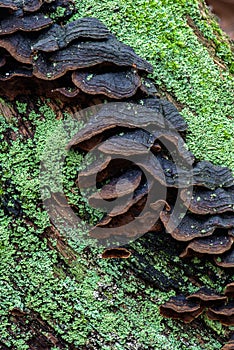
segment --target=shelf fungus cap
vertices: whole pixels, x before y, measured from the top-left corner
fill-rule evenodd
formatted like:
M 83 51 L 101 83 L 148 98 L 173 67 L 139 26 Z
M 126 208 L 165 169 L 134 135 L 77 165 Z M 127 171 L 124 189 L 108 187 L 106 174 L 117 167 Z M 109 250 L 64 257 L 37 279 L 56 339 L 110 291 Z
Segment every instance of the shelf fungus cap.
M 75 21 L 69 23 L 62 27 L 59 25 L 55 24 L 49 28 L 46 32 L 40 35 L 35 42 L 32 47 L 33 51 L 37 51 L 50 52 L 57 51 L 68 46 L 72 42 L 79 39 L 105 40 L 110 36 L 110 32 L 107 28 L 102 22 L 95 18 L 82 18 Z
M 91 117 L 85 127 L 76 134 L 74 136 L 67 146 L 68 149 L 75 146 L 77 147 L 85 141 L 91 140 L 91 138 L 98 135 L 103 133 L 108 130 L 113 129 L 117 127 L 129 128 L 130 130 L 134 128 L 144 128 L 150 125 L 155 124 L 155 120 L 157 117 L 157 122 L 159 126 L 163 127 L 164 125 L 162 118 L 158 115 L 152 114 L 152 112 L 144 108 L 142 108 L 131 103 L 122 105 L 120 102 L 120 104 L 110 103 L 102 107 L 98 113 Z
M 223 325 L 230 326 L 234 326 L 234 301 L 230 301 L 226 304 L 225 304 L 219 306 L 213 307 L 208 309 L 207 314 L 208 318 L 212 320 L 216 320 L 220 321 Z
M 100 225 L 100 223 L 93 228 L 90 232 L 90 236 L 97 239 L 102 239 L 107 238 L 112 236 L 133 237 L 137 237 L 145 233 L 145 227 L 153 227 L 156 221 L 154 212 L 147 211 L 140 216 L 134 217 L 134 206 L 129 211 L 121 215 L 113 217 L 107 217 L 105 221 L 103 222 L 103 226 Z M 124 226 L 124 228 L 120 226 Z
M 53 80 L 62 76 L 67 72 L 79 69 L 90 68 L 98 65 L 122 67 L 136 67 L 136 69 L 141 71 L 152 72 L 152 67 L 149 63 L 142 59 L 128 46 L 120 42 L 112 36 L 108 40 L 100 41 L 80 41 L 73 43 L 67 47 L 50 54 L 49 57 L 42 53 L 38 52 L 38 57 L 34 64 L 34 75 L 40 79 L 49 80 Z
M 163 211 L 160 215 L 160 219 L 161 219 L 168 233 L 170 233 L 173 238 L 180 241 L 190 241 L 195 238 L 206 237 L 211 236 L 217 228 L 227 229 L 233 226 L 233 216 L 229 214 L 218 215 L 214 216 L 200 216 L 187 212 L 181 221 L 177 224 L 178 220 L 176 215 Z M 227 241 L 231 243 L 231 241 L 227 236 Z
M 116 258 L 120 258 L 125 259 L 130 257 L 131 256 L 131 252 L 125 248 L 120 248 L 120 247 L 118 248 L 111 248 L 105 249 L 103 253 L 102 254 L 102 258 L 105 259 Z
M 202 288 L 201 288 L 196 292 L 187 296 L 188 301 L 189 300 L 191 299 L 193 300 L 197 300 L 206 305 L 208 304 L 206 303 L 222 302 L 227 301 L 227 297 L 224 295 L 219 295 L 217 294 L 212 290 L 208 288 L 204 287 Z
M 28 32 L 37 31 L 41 30 L 47 27 L 53 23 L 52 19 L 48 18 L 48 17 L 41 13 L 37 13 L 39 14 L 31 14 L 23 17 L 19 17 L 12 15 L 2 20 L 0 20 L 0 36 L 8 34 L 11 34 L 18 31 Z
M 136 189 L 134 193 L 130 199 L 126 200 L 126 198 L 122 198 L 122 201 L 118 201 L 118 204 L 115 204 L 111 211 L 108 212 L 108 217 L 113 218 L 113 217 L 121 215 L 129 211 L 134 205 L 138 203 L 145 202 L 146 197 L 150 191 L 151 190 L 153 181 L 149 181 L 151 182 L 146 184 L 147 183 L 140 184 L 140 186 Z M 95 204 L 94 207 L 98 207 L 98 205 L 97 204 L 92 202 L 92 205 Z
M 89 197 L 89 201 L 90 205 L 92 205 L 92 201 L 100 199 L 109 200 L 121 197 L 134 192 L 139 185 L 141 181 L 142 173 L 140 170 L 136 169 L 131 169 L 127 170 L 121 175 L 110 180 L 110 182 L 102 187 L 100 191 L 93 194 Z
M 183 201 L 184 205 L 192 212 L 196 214 L 204 215 L 209 214 L 218 214 L 226 212 L 234 212 L 234 188 L 218 188 L 214 190 L 207 190 L 202 188 L 196 187 L 193 192 L 192 197 L 188 197 L 187 190 L 181 190 L 180 196 Z
M 213 165 L 211 162 L 207 161 L 201 161 L 196 164 L 193 171 L 193 174 L 195 182 L 194 184 L 198 186 L 202 186 L 212 190 L 218 187 L 230 187 L 234 185 L 234 178 L 232 174 L 232 172 L 229 168 L 220 166 Z
M 171 102 L 167 100 L 161 99 L 160 102 L 162 110 L 162 113 L 167 120 L 175 127 L 177 131 L 181 132 L 185 132 L 186 131 L 188 127 L 187 124 L 184 119 L 175 106 Z
M 217 257 L 214 257 L 215 263 L 219 266 L 225 268 L 233 268 L 234 266 L 234 249 L 233 246 L 230 250 L 223 254 Z
M 223 346 L 221 350 L 233 350 L 234 348 L 234 334 L 232 337 L 228 342 L 229 343 L 227 343 Z
M 230 282 L 232 283 L 227 284 L 224 291 L 224 294 L 229 297 L 233 298 L 234 296 L 234 282 Z
M 133 70 L 127 70 L 123 71 L 101 72 L 81 72 L 77 71 L 72 74 L 72 80 L 74 84 L 84 92 L 92 95 L 101 94 L 113 99 L 121 99 L 128 98 L 134 95 L 141 84 L 141 79 L 137 72 Z
M 80 90 L 74 86 L 75 87 L 70 88 L 66 87 L 60 87 L 52 90 L 53 93 L 57 93 L 70 99 L 70 98 L 74 98 L 78 96 L 80 92 Z
M 32 40 L 26 35 L 22 33 L 14 33 L 11 35 L 0 36 L 0 47 L 1 47 L 8 51 L 13 58 L 14 58 L 19 62 L 27 64 L 32 64 L 33 61 L 32 56 L 32 52 L 31 48 Z
M 161 113 L 165 118 L 165 119 L 169 121 L 178 132 L 182 133 L 186 131 L 188 127 L 187 124 L 182 116 L 174 106 L 173 104 L 166 100 L 163 100 L 158 97 L 154 96 L 154 97 L 150 96 L 150 97 L 139 99 L 141 100 L 134 101 L 134 102 L 139 104 L 156 112 L 157 113 Z
M 6 8 L 16 11 L 21 9 L 26 12 L 34 12 L 38 11 L 43 4 L 43 3 L 47 2 L 51 2 L 55 0 L 52 0 L 9 0 L 1 0 L 0 3 L 0 8 Z
M 179 319 L 186 323 L 190 323 L 191 322 L 203 312 L 203 306 L 200 305 L 200 302 L 196 301 L 187 300 L 185 296 L 181 295 L 183 296 L 179 296 L 173 297 L 168 301 L 164 304 L 160 306 L 160 314 L 163 316 L 168 318 Z
M 223 253 L 229 250 L 231 247 L 233 243 L 233 238 L 229 236 L 222 235 L 218 236 L 214 235 L 209 237 L 196 239 L 190 243 L 180 255 L 181 258 L 187 257 L 193 255 L 197 253 L 204 254 L 218 255 Z
M 10 80 L 15 77 L 21 77 L 32 78 L 32 70 L 30 66 L 22 65 L 19 64 L 15 66 L 6 64 L 0 72 L 0 81 L 6 81 Z

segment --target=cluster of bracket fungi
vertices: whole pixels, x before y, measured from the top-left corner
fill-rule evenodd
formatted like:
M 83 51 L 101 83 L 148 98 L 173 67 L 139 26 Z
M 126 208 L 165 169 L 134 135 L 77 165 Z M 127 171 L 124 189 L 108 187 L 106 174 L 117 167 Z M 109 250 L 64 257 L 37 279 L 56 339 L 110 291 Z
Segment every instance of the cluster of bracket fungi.
M 67 147 L 88 152 L 97 149 L 102 156 L 79 174 L 79 181 L 85 187 L 89 187 L 93 180 L 94 174 L 99 190 L 89 196 L 90 206 L 100 208 L 100 199 L 107 201 L 110 210 L 91 231 L 90 235 L 98 239 L 108 239 L 111 234 L 119 238 L 123 236 L 134 239 L 148 231 L 165 231 L 186 247 L 180 256 L 184 258 L 196 255 L 201 256 L 212 256 L 217 265 L 224 268 L 234 268 L 234 215 L 234 181 L 231 171 L 227 168 L 214 165 L 207 161 L 197 162 L 182 141 L 188 126 L 173 104 L 158 97 L 156 89 L 151 81 L 147 78 L 147 74 L 152 72 L 152 66 L 140 57 L 128 46 L 118 41 L 100 21 L 94 18 L 83 18 L 63 25 L 55 23 L 47 15 L 51 9 L 62 5 L 69 12 L 70 1 L 52 0 L 6 0 L 0 2 L 0 93 L 13 100 L 17 94 L 39 94 L 71 101 L 84 101 L 87 106 L 95 103 L 93 97 L 99 97 L 98 101 L 118 101 L 125 102 L 124 108 L 115 104 L 110 108 L 109 104 L 102 106 L 81 131 L 76 134 Z M 233 325 L 233 284 L 228 285 L 222 297 L 206 290 L 202 290 L 188 297 L 176 297 L 161 307 L 161 315 L 183 319 L 186 322 L 190 322 L 204 310 L 204 303 L 211 305 L 207 312 L 209 318 L 219 320 L 226 325 Z M 103 254 L 104 258 L 122 257 L 127 258 L 131 254 L 126 248 L 110 247 Z M 177 199 L 186 213 L 178 224 L 175 210 Z M 230 349 L 233 344 L 231 339 L 229 348 L 227 344 L 225 349 Z M 164 119 L 169 123 L 165 129 Z M 115 198 L 120 199 L 115 206 Z
M 164 317 L 168 317 L 182 320 L 186 323 L 189 323 L 202 314 L 205 309 L 206 313 L 209 319 L 214 320 L 218 320 L 224 325 L 229 326 L 233 326 L 234 322 L 234 304 L 232 300 L 234 296 L 234 281 L 226 286 L 223 295 L 217 294 L 212 290 L 204 287 L 200 289 L 196 292 L 186 297 L 182 295 L 177 296 L 173 297 L 163 305 L 160 308 L 160 312 Z
M 179 319 L 186 323 L 190 323 L 191 322 L 205 312 L 207 317 L 211 320 L 220 322 L 226 326 L 234 326 L 234 281 L 225 286 L 224 293 L 223 295 L 217 294 L 212 290 L 204 287 L 200 289 L 196 292 L 186 297 L 183 295 L 173 297 L 168 301 L 164 304 L 160 306 L 160 314 L 165 317 L 176 319 Z M 229 342 L 225 344 L 222 350 L 232 350 L 234 345 L 234 338 L 231 338 Z
M 6 0 L 0 2 L 0 75 L 1 87 L 0 92 L 12 99 L 18 94 L 34 92 L 40 94 L 46 94 L 53 97 L 64 97 L 70 99 L 82 96 L 82 93 L 94 95 L 103 94 L 111 98 L 120 99 L 133 96 L 141 85 L 141 78 L 137 70 L 151 72 L 152 66 L 136 55 L 130 47 L 119 42 L 101 22 L 94 18 L 82 18 L 70 23 L 55 23 L 48 15 L 59 7 L 64 7 L 65 13 L 70 11 L 73 2 L 64 0 L 20 0 L 14 1 Z M 116 71 L 113 75 L 113 66 Z

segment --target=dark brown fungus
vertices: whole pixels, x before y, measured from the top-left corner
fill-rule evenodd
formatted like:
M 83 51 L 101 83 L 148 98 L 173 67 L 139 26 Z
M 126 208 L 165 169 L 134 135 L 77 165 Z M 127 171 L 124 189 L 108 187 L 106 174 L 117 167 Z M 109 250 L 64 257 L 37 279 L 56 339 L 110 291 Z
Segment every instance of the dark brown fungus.
M 152 72 L 152 66 L 147 62 L 136 55 L 132 48 L 118 41 L 118 40 L 111 36 L 108 40 L 102 41 L 81 41 L 72 44 L 66 48 L 51 54 L 49 56 L 39 52 L 37 60 L 34 63 L 34 75 L 40 79 L 49 80 L 56 79 L 64 75 L 67 71 L 90 67 L 102 64 L 111 64 L 122 67 L 129 67 L 136 66 L 137 70 L 142 70 L 148 72 Z
M 196 214 L 218 214 L 223 213 L 228 211 L 233 212 L 234 210 L 234 189 L 233 187 L 225 189 L 226 188 L 218 188 L 214 190 L 207 190 L 203 188 L 195 187 L 191 197 L 189 192 L 192 191 L 186 189 L 181 191 L 181 198 L 185 206 L 192 212 Z
M 108 217 L 113 217 L 121 215 L 127 212 L 132 207 L 137 203 L 144 202 L 144 199 L 150 191 L 154 182 L 151 179 L 147 184 L 145 183 L 139 186 L 136 190 L 133 195 L 130 199 L 125 197 L 120 203 L 118 200 L 118 202 L 110 212 L 108 212 Z
M 94 175 L 96 180 L 96 175 L 99 171 L 100 172 L 106 168 L 111 161 L 111 156 L 107 156 L 101 159 L 98 159 L 92 163 L 93 164 L 87 166 L 84 170 L 80 171 L 79 174 L 77 181 L 77 185 L 82 188 L 85 188 L 91 186 L 93 183 L 93 176 L 94 178 Z
M 18 3 L 14 0 L 1 0 L 0 3 L 0 8 L 8 8 L 12 10 L 16 10 L 18 9 L 17 4 Z
M 110 72 L 81 72 L 77 71 L 72 74 L 73 83 L 85 93 L 94 95 L 98 94 L 102 94 L 114 99 L 120 99 L 127 98 L 133 96 L 136 92 L 141 83 L 141 79 L 137 72 L 133 70 L 116 71 Z
M 25 316 L 27 313 L 20 309 L 21 308 L 15 307 L 11 309 L 10 308 L 9 312 L 11 315 L 21 317 Z
M 230 187 L 234 185 L 234 178 L 232 174 L 231 170 L 226 167 L 223 167 L 214 165 L 210 162 L 206 161 L 203 161 L 196 164 L 193 171 L 194 180 L 194 184 L 199 186 L 203 186 L 209 189 L 214 189 L 218 187 Z
M 215 229 L 220 228 L 224 228 L 226 229 L 233 226 L 233 216 L 229 214 L 220 215 L 212 216 L 199 216 L 188 212 L 182 219 L 178 219 L 177 215 L 170 214 L 164 211 L 159 215 L 166 229 L 171 235 L 175 239 L 181 241 L 189 241 L 195 238 L 211 236 L 215 230 Z
M 161 113 L 166 120 L 169 121 L 172 126 L 179 132 L 185 132 L 187 129 L 187 124 L 182 116 L 174 106 L 173 104 L 166 100 L 163 100 L 157 97 L 147 97 L 149 98 L 144 98 L 137 101 L 137 103 L 138 103 L 147 108 L 149 108 L 157 113 Z
M 94 194 L 89 197 L 89 202 L 91 206 L 92 204 L 92 200 L 102 199 L 107 200 L 114 199 L 134 192 L 135 190 L 139 185 L 141 181 L 142 172 L 139 170 L 135 169 L 131 170 L 131 169 L 123 173 L 123 174 L 116 178 L 111 179 L 109 183 L 103 186 L 100 191 Z
M 184 258 L 193 255 L 197 253 L 206 254 L 214 254 L 216 255 L 224 253 L 230 249 L 233 243 L 233 238 L 229 236 L 221 235 L 219 236 L 212 236 L 204 238 L 199 238 L 189 243 L 189 244 L 186 248 L 180 255 L 180 257 Z
M 221 267 L 226 268 L 233 268 L 234 266 L 234 251 L 233 246 L 230 250 L 220 256 L 214 258 L 216 264 Z
M 10 80 L 14 77 L 22 77 L 31 78 L 32 76 L 32 69 L 30 66 L 17 64 L 15 66 L 6 64 L 6 66 L 5 64 L 1 70 L 0 68 L 0 81 L 6 81 Z
M 12 15 L 7 18 L 0 21 L 0 36 L 2 35 L 11 34 L 17 31 L 29 32 L 42 30 L 43 29 L 47 27 L 53 23 L 52 19 L 48 18 L 43 14 L 39 13 L 37 14 L 31 14 L 23 17 L 19 17 Z
M 168 129 L 165 133 L 165 128 L 163 129 L 152 130 L 151 132 L 157 142 L 160 141 L 165 148 L 169 151 L 170 155 L 173 159 L 173 161 L 177 163 L 178 165 L 182 162 L 191 165 L 194 163 L 194 158 L 193 154 L 189 151 L 188 151 L 184 141 L 178 134 L 175 130 L 170 130 Z M 166 129 L 168 125 L 166 123 Z
M 51 52 L 60 50 L 60 49 L 64 48 L 73 41 L 79 39 L 85 39 L 102 40 L 106 39 L 110 36 L 110 32 L 102 22 L 95 18 L 82 18 L 67 24 L 62 27 L 59 25 L 55 24 L 46 31 L 46 33 L 41 34 L 31 48 L 35 51 Z
M 84 170 L 80 171 L 77 185 L 81 188 L 94 187 L 95 193 L 89 197 L 90 204 L 97 208 L 104 200 L 109 204 L 110 211 L 105 210 L 105 217 L 89 232 L 92 237 L 104 239 L 113 236 L 137 237 L 151 230 L 158 231 L 166 229 L 176 239 L 182 241 L 192 241 L 180 256 L 187 256 L 194 253 L 214 254 L 216 263 L 223 267 L 233 267 L 234 261 L 232 244 L 233 240 L 233 178 L 230 170 L 213 165 L 208 162 L 201 162 L 194 165 L 194 157 L 186 148 L 183 137 L 188 125 L 173 104 L 155 96 L 157 91 L 152 81 L 146 77 L 144 73 L 152 72 L 152 65 L 137 56 L 133 49 L 117 40 L 101 22 L 94 18 L 85 18 L 63 25 L 56 24 L 42 13 L 53 14 L 60 5 L 65 15 L 58 20 L 65 23 L 72 7 L 71 1 L 63 0 L 6 0 L 0 1 L 0 68 L 1 92 L 5 95 L 5 86 L 11 98 L 15 97 L 12 91 L 23 94 L 32 92 L 55 97 L 58 93 L 63 101 L 77 98 L 78 106 L 92 106 L 95 112 L 84 129 L 80 130 L 69 143 L 67 148 L 73 147 L 88 152 L 95 148 L 101 155 L 102 159 L 96 160 Z M 202 312 L 201 303 L 213 301 L 220 302 L 227 298 L 202 289 L 188 298 L 177 297 L 160 308 L 167 317 L 180 318 L 188 323 Z M 190 188 L 194 185 L 192 201 L 187 200 L 188 191 L 184 189 L 181 193 L 181 201 L 189 211 L 177 226 L 173 216 L 173 206 L 177 195 L 181 188 Z M 111 248 L 103 252 L 102 258 L 128 257 L 131 253 L 124 248 Z M 124 104 L 106 104 L 102 107 L 96 105 L 104 100 L 103 94 L 110 99 L 124 100 Z M 66 217 L 66 204 L 56 206 L 51 210 Z M 216 309 L 209 309 L 210 315 L 217 315 Z M 40 9 L 41 13 L 30 13 Z M 226 294 L 231 295 L 230 286 Z M 221 313 L 220 318 L 227 317 Z M 162 221 L 158 220 L 159 213 Z
M 149 231 L 151 227 L 155 224 L 156 219 L 155 218 L 155 213 L 149 211 L 144 213 L 140 216 L 134 216 L 133 210 L 133 206 L 127 213 L 111 218 L 108 223 L 102 226 L 99 225 L 91 229 L 90 234 L 91 237 L 99 239 L 107 238 L 113 235 L 120 236 L 132 237 L 136 237 L 143 234 L 147 231 Z
M 230 301 L 226 304 L 225 304 L 218 306 L 213 307 L 208 309 L 207 314 L 208 318 L 212 320 L 217 320 L 226 326 L 234 326 L 234 301 Z
M 0 57 L 0 68 L 4 66 L 6 63 L 6 58 L 4 57 Z
M 167 121 L 171 123 L 178 131 L 183 132 L 187 130 L 187 124 L 182 116 L 178 111 L 176 107 L 169 101 L 167 100 L 162 99 L 160 100 L 162 111 L 163 116 L 167 119 Z
M 102 152 L 106 154 L 117 155 L 121 155 L 125 157 L 137 155 L 145 155 L 148 153 L 148 149 L 144 146 L 143 145 L 132 140 L 123 138 L 119 136 L 115 136 L 111 137 L 99 146 L 98 149 Z
M 117 127 L 123 127 L 131 129 L 134 128 L 144 128 L 150 125 L 155 124 L 155 119 L 158 116 L 143 108 L 138 107 L 131 104 L 127 104 L 127 103 L 123 105 L 121 104 L 112 104 L 104 105 L 101 109 L 96 115 L 92 116 L 86 126 L 77 133 L 68 144 L 67 147 L 68 148 L 75 146 L 79 146 L 82 142 L 90 140 L 91 138 L 108 130 L 113 129 Z M 164 124 L 161 119 L 158 119 L 157 122 L 162 128 Z
M 172 160 L 168 159 L 167 160 L 167 156 L 162 156 L 162 154 L 157 154 L 155 158 L 157 159 L 157 161 L 160 165 L 159 167 L 162 169 L 167 187 L 184 188 L 185 186 L 185 188 L 192 185 L 193 183 L 192 171 L 189 168 L 185 167 L 180 167 L 175 164 Z
M 227 343 L 223 346 L 221 350 L 234 350 L 234 336 L 227 342 L 229 343 Z
M 120 155 L 124 158 L 134 156 L 133 162 L 143 169 L 149 174 L 155 178 L 161 185 L 171 187 L 187 187 L 191 177 L 190 173 L 185 170 L 178 169 L 177 168 L 173 162 L 168 160 L 163 157 L 159 156 L 154 156 L 145 146 L 130 139 L 126 139 L 123 137 L 117 136 L 113 136 L 100 145 L 98 148 L 101 152 L 114 156 Z M 82 137 L 81 135 L 79 140 L 83 141 Z M 78 139 L 78 133 L 75 137 Z M 95 133 L 99 130 L 95 129 Z M 177 169 L 179 171 L 177 174 Z
M 160 306 L 160 314 L 163 316 L 168 318 L 179 319 L 186 323 L 190 323 L 191 322 L 196 318 L 203 312 L 203 308 L 200 304 L 200 302 L 196 301 L 188 300 L 182 295 L 183 296 L 179 296 L 173 297 L 168 301 L 164 304 Z
M 170 205 L 164 200 L 162 199 L 160 200 L 158 200 L 155 202 L 150 203 L 150 208 L 156 211 L 162 210 L 162 204 L 166 211 L 170 211 L 171 209 Z
M 75 87 L 71 88 L 64 87 L 60 87 L 60 88 L 53 89 L 52 92 L 58 93 L 66 97 L 71 98 L 77 97 L 77 96 L 80 92 L 80 90 L 79 89 Z
M 0 8 L 8 8 L 15 11 L 21 9 L 26 12 L 34 12 L 40 9 L 44 2 L 52 2 L 53 0 L 11 0 L 1 0 L 0 3 Z
M 51 0 L 23 0 L 22 3 L 22 7 L 25 12 L 35 12 L 40 9 L 40 7 L 44 4 L 42 3 L 48 2 L 48 3 L 53 1 L 55 0 L 49 1 Z
M 113 258 L 129 258 L 131 256 L 131 252 L 125 248 L 108 248 L 110 249 L 105 249 L 103 253 L 102 254 L 102 258 L 106 259 Z
M 211 304 L 212 303 L 217 302 L 222 302 L 227 301 L 227 297 L 224 295 L 220 295 L 216 294 L 213 290 L 209 289 L 210 288 L 203 287 L 196 292 L 192 294 L 187 297 L 188 300 L 192 299 L 193 300 L 197 300 L 203 303 L 205 304 L 203 305 L 207 305 L 207 303 Z
M 224 293 L 227 297 L 232 298 L 234 298 L 234 282 L 230 282 L 232 283 L 227 284 L 225 288 Z
M 156 96 L 154 95 L 158 92 L 153 82 L 149 79 L 144 77 L 142 80 L 141 87 L 140 85 L 140 90 L 145 94 L 143 95 L 152 96 Z
M 126 130 L 123 132 L 118 133 L 118 137 L 122 137 L 121 138 L 130 140 L 140 144 L 146 147 L 146 148 L 150 148 L 154 147 L 155 139 L 155 137 L 146 130 L 140 129 L 128 129 L 130 130 Z M 160 149 L 161 151 L 161 146 Z
M 31 44 L 32 46 L 32 41 L 28 36 L 23 33 L 15 33 L 11 35 L 1 36 L 0 37 L 0 46 L 8 51 L 12 57 L 13 57 L 18 61 L 23 63 L 30 64 L 33 62 L 32 55 Z
M 112 160 L 111 156 L 107 156 L 101 159 L 98 159 L 90 165 L 84 170 L 80 171 L 79 174 L 77 181 L 78 186 L 82 188 L 86 188 L 92 186 L 94 186 L 94 184 L 99 183 L 114 176 L 121 171 L 122 171 L 129 166 L 129 162 L 126 160 L 119 158 L 121 159 L 116 159 Z

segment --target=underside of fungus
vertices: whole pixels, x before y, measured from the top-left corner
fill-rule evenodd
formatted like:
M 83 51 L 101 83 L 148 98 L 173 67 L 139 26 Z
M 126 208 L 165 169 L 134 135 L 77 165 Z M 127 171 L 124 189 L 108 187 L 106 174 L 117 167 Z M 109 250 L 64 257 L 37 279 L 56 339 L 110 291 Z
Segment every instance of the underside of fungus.
M 76 183 L 79 188 L 94 187 L 87 199 L 89 204 L 95 208 L 104 209 L 103 217 L 90 231 L 90 236 L 105 242 L 107 247 L 102 254 L 102 258 L 129 258 L 131 251 L 113 244 L 112 235 L 119 243 L 137 238 L 150 230 L 156 233 L 162 229 L 183 245 L 184 251 L 180 254 L 181 258 L 189 258 L 195 255 L 210 258 L 220 267 L 229 269 L 234 267 L 233 231 L 234 223 L 234 179 L 229 168 L 214 165 L 206 161 L 197 161 L 187 149 L 184 141 L 187 125 L 184 119 L 173 104 L 159 97 L 156 88 L 147 75 L 153 71 L 151 64 L 138 56 L 131 47 L 122 43 L 96 18 L 83 18 L 67 24 L 56 23 L 47 15 L 59 6 L 71 2 L 44 0 L 16 1 L 6 0 L 0 2 L 1 11 L 0 18 L 0 94 L 12 100 L 19 94 L 41 94 L 53 98 L 57 98 L 87 107 L 106 102 L 95 111 L 83 128 L 68 141 L 67 148 L 81 153 L 94 152 L 97 156 L 88 167 L 78 173 Z M 218 320 L 225 325 L 234 325 L 233 300 L 233 282 L 226 286 L 225 294 L 221 296 L 210 290 L 202 289 L 187 297 L 181 296 L 174 297 L 160 307 L 160 314 L 166 317 L 177 318 L 190 323 L 201 314 L 208 304 L 207 316 L 213 320 Z M 123 103 L 105 103 L 118 101 Z

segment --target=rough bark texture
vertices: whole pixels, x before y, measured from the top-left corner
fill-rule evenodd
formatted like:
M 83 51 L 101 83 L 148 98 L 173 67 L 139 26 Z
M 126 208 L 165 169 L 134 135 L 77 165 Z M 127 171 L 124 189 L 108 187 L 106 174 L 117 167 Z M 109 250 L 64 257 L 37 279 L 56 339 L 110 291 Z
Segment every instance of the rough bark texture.
M 185 324 L 175 320 L 164 319 L 159 313 L 159 306 L 175 294 L 189 294 L 204 286 L 213 288 L 219 292 L 223 292 L 225 286 L 233 281 L 233 270 L 215 266 L 212 259 L 196 258 L 183 260 L 178 257 L 186 246 L 174 240 L 170 235 L 149 233 L 126 247 L 132 253 L 128 260 L 117 259 L 111 260 L 101 258 L 102 250 L 80 242 L 76 239 L 64 237 L 50 222 L 41 202 L 39 186 L 39 176 L 40 158 L 43 153 L 46 141 L 62 118 L 75 113 L 84 107 L 83 102 L 69 103 L 34 95 L 32 90 L 32 95 L 18 96 L 16 101 L 8 101 L 3 97 L 0 102 L 0 240 L 1 259 L 0 264 L 0 296 L 1 304 L 0 349 L 70 349 L 89 350 L 178 349 L 220 349 L 231 337 L 232 329 L 203 317 L 196 319 L 190 324 Z M 181 22 L 174 29 L 173 35 L 169 33 L 167 40 L 174 40 L 169 37 L 179 35 L 182 26 L 184 35 L 193 35 L 193 40 L 198 39 L 200 47 L 210 59 L 202 64 L 212 70 L 214 61 L 223 77 L 228 104 L 233 86 L 226 81 L 232 81 L 231 69 L 232 59 L 228 58 L 231 51 L 231 44 L 218 31 L 203 3 L 199 4 L 203 18 L 206 17 L 207 28 L 189 1 L 187 13 L 178 2 L 179 15 Z M 191 114 L 196 119 L 196 113 L 201 113 L 202 106 L 193 103 L 191 98 L 186 105 L 185 94 L 172 84 L 180 76 L 172 73 L 178 63 L 169 57 L 167 69 L 164 65 L 164 78 L 155 78 L 157 83 L 161 83 L 160 93 Z M 92 218 L 94 214 L 88 210 L 74 183 L 76 168 L 81 162 L 81 158 L 73 154 L 66 160 L 64 168 L 64 189 L 74 209 L 84 217 Z M 173 12 L 169 5 L 161 5 L 162 13 L 167 10 L 173 20 L 178 14 Z M 121 12 L 123 4 L 119 5 L 113 1 L 113 11 Z M 217 56 L 218 45 L 225 45 L 226 52 Z M 199 95 L 188 86 L 185 90 L 197 99 Z M 226 115 L 223 119 L 223 123 L 233 117 L 227 107 Z M 194 64 L 194 75 L 188 73 L 187 82 L 197 76 Z M 190 139 L 197 124 L 191 121 Z M 194 147 L 202 148 L 201 141 L 194 139 Z M 84 16 L 83 10 L 77 2 L 78 14 Z M 175 49 L 181 48 L 183 53 L 182 37 Z M 225 161 L 230 167 L 233 163 L 226 156 Z M 162 65 L 163 57 L 158 56 L 158 65 Z M 222 164 L 221 159 L 214 156 L 216 163 Z M 207 88 L 212 88 L 212 82 L 207 81 Z M 169 55 L 172 49 L 168 47 L 165 52 Z M 220 89 L 220 99 L 225 97 Z M 148 52 L 149 58 L 153 57 L 152 52 Z M 214 154 L 209 150 L 209 159 Z M 187 51 L 184 55 L 189 59 Z M 205 151 L 202 159 L 206 159 Z M 201 83 L 200 94 L 203 92 Z

